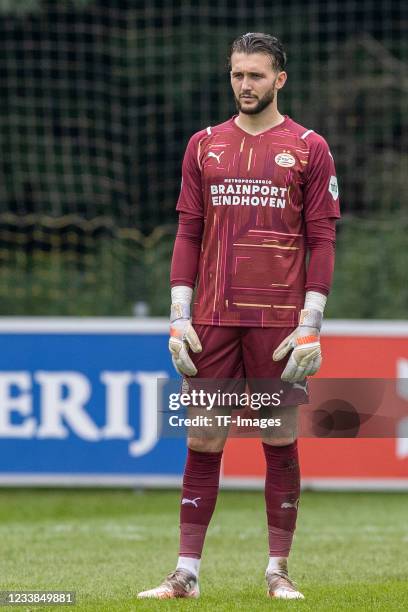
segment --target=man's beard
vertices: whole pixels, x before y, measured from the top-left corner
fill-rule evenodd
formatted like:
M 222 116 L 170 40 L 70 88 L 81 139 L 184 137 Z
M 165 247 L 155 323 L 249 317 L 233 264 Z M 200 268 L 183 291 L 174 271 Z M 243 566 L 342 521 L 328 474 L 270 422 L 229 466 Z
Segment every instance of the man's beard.
M 259 99 L 257 104 L 253 107 L 249 108 L 242 107 L 241 102 L 239 98 L 235 97 L 235 101 L 236 105 L 238 111 L 250 115 L 258 114 L 261 112 L 273 102 L 275 97 L 275 83 L 273 83 L 271 90 L 266 93 L 263 97 Z

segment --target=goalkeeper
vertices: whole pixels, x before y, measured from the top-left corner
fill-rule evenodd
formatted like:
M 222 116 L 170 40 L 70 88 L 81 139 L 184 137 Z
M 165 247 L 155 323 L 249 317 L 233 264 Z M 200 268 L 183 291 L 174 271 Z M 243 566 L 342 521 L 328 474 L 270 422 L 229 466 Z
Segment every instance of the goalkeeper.
M 316 373 L 321 365 L 320 328 L 333 274 L 336 219 L 340 217 L 337 181 L 333 158 L 323 137 L 279 112 L 276 100 L 287 79 L 285 53 L 279 39 L 267 34 L 250 32 L 233 41 L 230 54 L 231 84 L 238 113 L 223 123 L 197 132 L 189 141 L 183 161 L 182 186 L 177 206 L 179 222 L 171 269 L 171 334 L 169 346 L 176 369 L 190 386 L 197 379 L 232 379 L 238 382 L 278 379 L 291 399 L 282 412 L 289 421 L 296 422 L 298 406 L 307 401 L 306 377 Z M 217 499 L 221 459 L 227 433 L 210 436 L 193 435 L 190 430 L 180 509 L 180 546 L 177 567 L 158 587 L 139 593 L 140 598 L 198 597 L 200 563 L 205 536 Z M 302 600 L 303 596 L 288 576 L 288 562 L 297 516 L 300 492 L 300 478 L 296 434 L 279 436 L 266 430 L 262 442 L 266 463 L 265 495 L 270 557 L 266 569 L 267 591 L 270 597 Z

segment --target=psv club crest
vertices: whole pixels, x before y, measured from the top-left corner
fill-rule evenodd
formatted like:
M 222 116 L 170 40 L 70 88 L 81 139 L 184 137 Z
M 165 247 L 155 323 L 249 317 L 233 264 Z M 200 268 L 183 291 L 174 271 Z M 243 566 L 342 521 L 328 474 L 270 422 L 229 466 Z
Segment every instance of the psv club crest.
M 284 153 L 280 153 L 275 156 L 275 163 L 280 166 L 283 167 L 292 167 L 295 165 L 296 161 L 294 157 L 289 153 L 288 153 L 282 152 Z

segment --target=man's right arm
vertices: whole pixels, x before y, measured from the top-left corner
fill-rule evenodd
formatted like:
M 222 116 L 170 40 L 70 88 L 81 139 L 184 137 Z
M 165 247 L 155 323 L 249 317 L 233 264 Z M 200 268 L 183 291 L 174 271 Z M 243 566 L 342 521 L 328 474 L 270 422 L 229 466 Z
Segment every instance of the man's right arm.
M 174 246 L 171 265 L 170 280 L 171 287 L 175 287 L 179 285 L 184 285 L 194 289 L 197 276 L 201 246 L 204 223 L 202 218 L 194 216 L 190 213 L 181 211 L 179 214 L 179 220 L 177 233 Z
M 195 376 L 197 371 L 188 353 L 189 348 L 194 352 L 201 352 L 201 344 L 191 323 L 191 300 L 197 277 L 204 222 L 201 176 L 201 171 L 199 167 L 198 152 L 200 132 L 191 138 L 187 147 L 183 162 L 182 185 L 177 207 L 179 214 L 179 223 L 173 253 L 170 276 L 171 290 L 171 321 L 169 347 L 176 370 L 183 375 Z

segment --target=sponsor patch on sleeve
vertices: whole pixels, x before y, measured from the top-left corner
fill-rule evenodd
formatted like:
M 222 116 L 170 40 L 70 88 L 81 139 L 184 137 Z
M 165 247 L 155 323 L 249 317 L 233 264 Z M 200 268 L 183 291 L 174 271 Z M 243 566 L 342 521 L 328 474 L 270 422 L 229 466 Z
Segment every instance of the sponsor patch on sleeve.
M 337 200 L 339 194 L 337 178 L 336 176 L 331 176 L 330 178 L 328 191 L 329 191 L 333 198 L 333 200 Z

